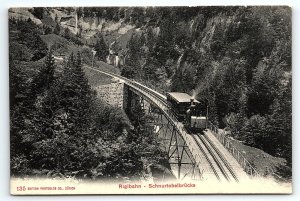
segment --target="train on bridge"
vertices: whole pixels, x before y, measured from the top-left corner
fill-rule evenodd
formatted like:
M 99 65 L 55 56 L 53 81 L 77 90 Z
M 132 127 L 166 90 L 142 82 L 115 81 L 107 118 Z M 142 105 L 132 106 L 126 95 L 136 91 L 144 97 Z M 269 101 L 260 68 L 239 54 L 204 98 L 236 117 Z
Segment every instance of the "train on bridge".
M 174 111 L 175 115 L 179 121 L 184 123 L 186 128 L 191 131 L 200 131 L 206 128 L 207 128 L 207 119 L 208 121 L 207 115 L 208 111 L 206 106 L 202 103 L 197 100 L 193 97 L 186 93 L 174 92 L 171 92 L 167 93 L 167 101 L 169 105 L 170 108 Z

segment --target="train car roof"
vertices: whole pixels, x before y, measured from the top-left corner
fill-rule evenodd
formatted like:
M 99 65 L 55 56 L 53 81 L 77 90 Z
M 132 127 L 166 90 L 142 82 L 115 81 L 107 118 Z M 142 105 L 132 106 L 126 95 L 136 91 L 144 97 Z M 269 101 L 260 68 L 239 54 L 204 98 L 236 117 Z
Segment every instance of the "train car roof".
M 169 92 L 168 95 L 172 97 L 175 101 L 180 102 L 190 102 L 192 97 L 186 93 L 176 92 Z M 194 98 L 194 102 L 199 103 L 199 101 L 195 99 Z

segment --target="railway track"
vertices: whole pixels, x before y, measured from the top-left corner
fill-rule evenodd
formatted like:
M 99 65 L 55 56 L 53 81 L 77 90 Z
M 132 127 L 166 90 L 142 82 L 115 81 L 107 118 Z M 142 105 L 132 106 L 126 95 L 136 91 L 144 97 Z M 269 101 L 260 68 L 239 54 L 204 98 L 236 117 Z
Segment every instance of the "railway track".
M 211 140 L 204 135 L 194 134 L 189 134 L 186 130 L 187 135 L 193 136 L 191 137 L 196 143 L 197 147 L 200 150 L 203 157 L 208 163 L 206 170 L 210 175 L 214 175 L 219 181 L 234 181 L 238 182 L 239 181 L 235 173 L 228 163 L 225 158 L 219 150 L 214 144 Z M 98 69 L 89 67 L 87 65 L 87 68 L 93 69 L 100 72 L 110 76 L 113 76 L 121 80 L 126 81 L 127 85 L 128 85 L 134 88 L 137 88 L 145 93 L 147 93 L 155 99 L 160 102 L 163 111 L 169 116 L 170 120 L 174 122 L 174 124 L 180 133 L 177 121 L 173 112 L 170 108 L 165 96 L 133 80 L 126 78 L 114 73 L 102 71 Z M 180 129 L 185 130 L 185 128 L 183 127 Z
M 87 66 L 85 67 L 96 70 L 108 75 L 116 77 L 122 80 L 124 80 L 128 83 L 136 87 L 144 90 L 145 91 L 146 91 L 157 98 L 161 101 L 167 105 L 167 99 L 166 97 L 151 89 L 133 80 L 123 77 L 118 74 L 110 72 L 108 72 Z
M 196 137 L 198 136 L 192 135 L 191 135 L 196 143 L 199 149 L 200 149 L 204 156 L 206 160 L 209 164 L 212 171 L 218 180 L 221 181 L 220 172 L 219 174 L 218 170 L 213 162 L 209 156 L 210 156 L 210 155 L 207 149 L 205 149 L 201 140 L 199 140 L 201 139 Z
M 223 166 L 226 172 L 226 173 L 228 176 L 230 180 L 236 180 L 234 181 L 239 182 L 239 180 L 236 174 L 233 169 L 225 158 L 221 152 L 215 145 L 206 135 L 202 135 L 202 139 L 203 137 L 204 139 L 214 151 L 218 156 L 222 162 Z
M 191 134 L 191 135 L 195 141 L 198 146 L 198 147 L 205 156 L 209 164 L 215 175 L 218 179 L 220 181 L 227 181 L 229 182 L 234 181 L 238 182 L 239 181 L 235 173 L 226 160 L 222 154 L 215 146 L 206 136 L 198 134 Z

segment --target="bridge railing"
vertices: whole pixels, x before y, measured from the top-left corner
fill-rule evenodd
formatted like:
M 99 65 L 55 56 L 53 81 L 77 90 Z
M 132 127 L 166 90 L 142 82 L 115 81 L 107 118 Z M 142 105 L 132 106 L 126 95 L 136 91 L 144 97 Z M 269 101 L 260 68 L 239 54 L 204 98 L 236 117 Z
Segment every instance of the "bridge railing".
M 191 153 L 194 154 L 194 163 L 197 156 L 198 155 L 195 155 L 196 152 L 194 151 L 190 141 L 188 140 L 189 136 L 188 132 L 187 131 L 183 125 L 177 120 L 176 116 L 172 110 L 167 103 L 166 99 L 155 91 L 148 89 L 141 85 L 133 82 L 130 82 L 130 84 L 137 88 L 145 93 L 149 94 L 151 96 L 148 96 L 148 97 L 153 100 L 151 101 L 155 104 L 160 108 L 161 108 L 164 113 L 166 114 L 166 118 L 168 118 L 173 124 L 176 131 L 181 134 L 181 136 L 185 142 L 186 142 L 189 147 Z M 200 164 L 196 164 L 200 169 L 201 165 Z M 154 97 L 155 99 L 150 98 L 150 97 Z
M 166 91 L 160 87 L 156 87 L 158 86 L 149 81 L 141 80 L 143 79 L 137 79 L 139 80 L 135 80 L 138 82 L 149 88 L 153 89 L 161 94 L 166 95 Z
M 241 166 L 247 174 L 248 174 L 253 177 L 260 175 L 258 173 L 255 169 L 239 150 L 237 150 L 235 146 L 234 146 L 229 138 L 221 132 L 219 130 L 215 125 L 210 122 L 208 122 L 208 127 L 217 138 L 224 146 L 233 156 Z M 149 89 L 148 89 L 141 85 L 134 82 L 131 82 L 131 84 L 143 91 L 158 99 L 162 103 L 163 103 L 166 109 L 164 111 L 170 119 L 177 119 L 176 116 L 168 106 L 168 105 L 165 99 L 155 92 Z M 180 126 L 179 127 L 179 122 L 175 122 L 174 121 L 176 130 L 181 133 L 181 135 L 186 142 L 188 142 L 187 138 L 188 134 L 188 133 L 184 127 Z M 157 103 L 157 106 L 160 106 L 160 103 Z M 190 151 L 193 153 L 193 150 Z
M 188 133 L 184 127 L 183 126 L 179 126 L 179 122 L 173 120 L 177 120 L 176 116 L 169 107 L 167 103 L 165 98 L 160 94 L 132 80 L 125 78 L 124 78 L 119 75 L 112 73 L 108 73 L 113 75 L 122 79 L 124 79 L 133 86 L 137 88 L 145 93 L 151 94 L 152 97 L 154 97 L 160 101 L 158 102 L 152 100 L 158 107 L 162 108 L 164 107 L 166 108 L 162 111 L 166 113 L 168 118 L 173 121 L 174 124 L 177 131 L 181 133 L 181 135 L 186 142 L 188 142 L 187 137 L 188 139 Z M 218 127 L 217 127 L 210 122 L 208 122 L 208 127 L 217 138 L 233 156 L 242 167 L 246 173 L 247 173 L 252 176 L 258 176 L 259 174 L 246 158 L 244 157 L 240 151 L 235 148 L 230 139 L 221 132 L 219 131 Z M 190 151 L 193 153 L 193 150 Z M 163 104 L 163 107 L 162 106 L 161 104 Z
M 258 176 L 259 176 L 259 174 L 251 164 L 236 147 L 233 145 L 232 140 L 227 137 L 224 133 L 219 130 L 217 126 L 216 126 L 211 122 L 209 120 L 208 127 L 216 137 L 224 146 L 232 155 L 237 161 L 239 163 L 246 173 L 253 177 Z
M 209 121 L 208 127 L 209 125 L 209 128 L 212 132 L 217 138 L 232 155 L 237 161 L 239 163 L 246 173 L 253 177 L 258 176 L 259 176 L 259 174 L 251 164 L 244 156 L 233 144 L 229 138 L 222 132 L 220 132 L 219 128 L 210 122 Z M 176 119 L 176 116 L 168 106 L 165 99 L 164 99 L 160 96 L 154 92 L 145 88 L 142 86 L 135 84 L 133 84 L 137 87 L 143 90 L 145 90 L 146 89 L 147 93 L 148 93 L 157 98 L 161 101 L 165 103 L 167 108 L 165 111 L 169 117 L 173 118 L 171 119 Z M 176 130 L 181 133 L 182 136 L 185 140 L 187 133 L 188 133 L 184 127 L 178 127 L 178 125 L 176 125 Z

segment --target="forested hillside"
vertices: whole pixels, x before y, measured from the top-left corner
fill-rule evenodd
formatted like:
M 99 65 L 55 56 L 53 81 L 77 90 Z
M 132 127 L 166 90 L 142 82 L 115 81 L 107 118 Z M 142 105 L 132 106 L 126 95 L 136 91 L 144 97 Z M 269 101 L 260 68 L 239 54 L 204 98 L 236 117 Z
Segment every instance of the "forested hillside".
M 17 170 L 22 162 L 33 168 L 29 157 L 36 157 L 52 151 L 36 152 L 37 147 L 50 148 L 54 145 L 59 148 L 59 142 L 73 132 L 84 138 L 96 146 L 107 143 L 104 138 L 94 139 L 93 132 L 87 128 L 92 127 L 101 136 L 100 131 L 93 127 L 100 118 L 95 116 L 99 111 L 116 112 L 99 106 L 82 73 L 78 57 L 82 57 L 82 62 L 92 65 L 92 57 L 91 48 L 97 51 L 95 60 L 106 62 L 109 55 L 123 55 L 124 63 L 119 67 L 122 75 L 129 78 L 133 78 L 164 92 L 172 91 L 186 92 L 207 104 L 209 108 L 209 118 L 213 123 L 226 130 L 229 135 L 247 145 L 258 148 L 274 156 L 286 159 L 285 176 L 291 175 L 292 157 L 292 74 L 291 49 L 291 11 L 289 7 L 273 7 L 137 7 L 122 7 L 96 8 L 92 7 L 68 8 L 35 8 L 26 10 L 22 15 L 23 19 L 10 19 L 10 47 L 11 111 L 12 131 L 26 137 L 15 136 L 16 144 L 12 147 L 18 147 L 21 143 L 24 150 L 19 151 L 13 162 Z M 51 46 L 54 54 L 68 56 L 78 48 L 82 54 L 73 56 L 76 68 L 60 67 L 53 69 L 52 62 L 46 43 Z M 99 150 L 89 149 L 88 143 L 78 145 L 82 150 L 89 151 L 91 158 L 111 157 L 123 153 L 124 139 L 117 148 L 110 148 L 107 154 Z M 81 169 L 71 162 L 62 168 L 64 157 L 59 155 L 50 159 L 59 161 L 60 167 L 50 167 L 61 171 L 67 167 L 71 170 Z M 72 89 L 73 85 L 66 80 L 67 74 L 80 82 L 80 89 Z M 77 107 L 86 107 L 87 116 L 75 112 Z M 50 121 L 59 124 L 49 130 L 45 130 Z M 88 154 L 72 156 L 75 162 Z M 88 163 L 89 168 L 105 168 L 92 163 Z M 48 104 L 56 105 L 54 111 L 47 111 Z M 18 112 L 26 115 L 26 120 L 19 120 Z M 139 161 L 133 161 L 129 164 L 141 168 Z M 79 120 L 84 124 L 76 129 L 74 123 Z M 16 17 L 20 11 L 11 10 L 11 16 Z M 58 95 L 64 93 L 69 93 L 68 89 L 72 91 L 69 97 Z M 47 169 L 42 160 L 38 160 L 43 169 Z M 74 137 L 75 143 L 81 143 L 80 138 Z M 38 130 L 32 125 L 43 124 Z M 71 145 L 63 148 L 74 151 Z M 120 136 L 109 130 L 111 136 Z M 78 104 L 71 103 L 73 99 L 78 100 Z M 47 85 L 43 85 L 45 79 L 49 81 Z M 126 120 L 121 126 L 127 127 Z M 130 150 L 126 150 L 131 154 L 137 153 Z M 34 138 L 32 133 L 40 133 Z M 72 114 L 71 122 L 67 121 Z M 26 148 L 25 144 L 32 144 Z M 44 114 L 49 116 L 38 116 Z M 64 133 L 59 135 L 54 133 Z
M 121 109 L 112 107 L 103 103 L 96 97 L 96 93 L 91 88 L 82 67 L 82 57 L 80 52 L 86 50 L 79 47 L 77 53 L 71 53 L 64 64 L 55 62 L 52 49 L 53 45 L 47 49 L 47 45 L 41 39 L 41 28 L 37 26 L 30 20 L 17 20 L 13 18 L 10 21 L 10 61 L 9 66 L 10 88 L 10 118 L 11 176 L 27 176 L 44 177 L 99 179 L 122 180 L 140 180 L 145 174 L 145 167 L 154 164 L 166 163 L 166 155 L 160 149 L 152 132 L 146 133 L 133 130 L 128 118 Z M 141 129 L 146 125 L 135 120 Z M 145 115 L 140 112 L 140 117 Z
M 122 69 L 122 75 L 141 80 L 165 91 L 177 91 L 191 93 L 193 89 L 198 100 L 206 102 L 209 106 L 209 119 L 221 128 L 225 128 L 231 136 L 241 141 L 245 144 L 261 149 L 272 155 L 287 158 L 287 163 L 291 168 L 291 148 L 292 120 L 291 31 L 291 10 L 287 7 L 203 7 L 188 8 L 180 7 L 178 8 L 138 8 L 131 10 L 129 19 L 122 15 L 115 16 L 110 20 L 118 20 L 122 19 L 130 24 L 134 24 L 138 29 L 131 35 L 126 48 L 126 62 Z

